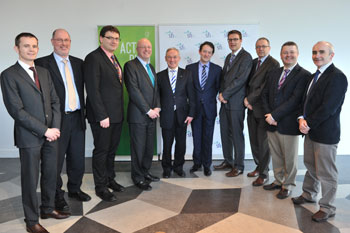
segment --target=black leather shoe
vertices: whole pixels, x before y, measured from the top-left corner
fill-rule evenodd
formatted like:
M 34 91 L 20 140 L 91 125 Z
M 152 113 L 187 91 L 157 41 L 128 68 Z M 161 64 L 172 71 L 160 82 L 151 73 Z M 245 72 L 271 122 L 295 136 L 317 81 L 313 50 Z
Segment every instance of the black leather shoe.
M 96 195 L 102 199 L 104 201 L 109 202 L 113 202 L 117 200 L 116 196 L 106 188 L 107 189 L 104 189 L 100 191 L 96 191 Z
M 26 228 L 27 232 L 34 233 L 49 233 L 45 228 L 38 223 L 32 226 L 26 226 Z
M 153 182 L 157 182 L 161 179 L 159 177 L 151 175 L 149 172 L 145 177 L 146 180 Z
M 59 199 L 56 199 L 55 202 L 55 209 L 62 212 L 69 212 L 70 210 L 70 208 L 64 198 L 63 197 Z
M 270 190 L 268 191 L 279 189 L 281 189 L 281 186 L 279 185 L 274 184 L 276 183 L 270 183 L 272 184 L 264 185 L 263 188 L 265 190 Z
M 60 212 L 56 210 L 54 210 L 50 213 L 48 213 L 46 214 L 42 212 L 40 214 L 41 219 L 46 219 L 50 218 L 59 219 L 65 219 L 69 217 L 71 215 L 64 213 Z
M 142 190 L 146 191 L 150 191 L 152 188 L 149 183 L 148 183 L 144 181 L 141 181 L 135 184 L 135 185 Z
M 80 190 L 81 191 L 75 192 L 68 192 L 68 196 L 71 198 L 74 198 L 79 201 L 86 202 L 91 200 L 91 197 L 87 194 Z
M 225 161 L 224 160 L 221 164 L 217 165 L 215 165 L 213 166 L 215 170 L 221 170 L 231 168 L 232 170 L 232 166 Z
M 280 199 L 284 199 L 290 196 L 292 192 L 293 191 L 283 188 L 282 188 L 276 196 L 276 197 Z
M 119 192 L 123 192 L 125 191 L 125 187 L 124 187 L 116 182 L 115 180 L 110 180 L 108 185 L 106 186 L 109 188 L 113 190 L 114 191 Z
M 168 179 L 166 178 L 170 178 L 171 173 L 169 172 L 163 172 L 163 176 L 162 174 L 163 178 Z
M 181 177 L 185 177 L 186 175 L 186 173 L 182 170 L 177 170 L 179 171 L 174 171 L 177 175 Z
M 210 168 L 204 168 L 204 175 L 207 176 L 211 176 L 212 172 Z
M 295 197 L 291 198 L 293 203 L 297 205 L 300 205 L 306 203 L 315 203 L 315 201 L 311 200 L 309 200 L 305 199 L 301 194 L 299 197 Z
M 191 169 L 190 168 L 190 173 L 193 173 L 199 170 L 201 166 L 199 165 L 193 165 Z
M 328 218 L 336 216 L 335 215 L 335 213 L 327 213 L 323 211 L 320 210 L 313 215 L 312 216 L 312 220 L 318 222 L 323 222 L 328 220 Z

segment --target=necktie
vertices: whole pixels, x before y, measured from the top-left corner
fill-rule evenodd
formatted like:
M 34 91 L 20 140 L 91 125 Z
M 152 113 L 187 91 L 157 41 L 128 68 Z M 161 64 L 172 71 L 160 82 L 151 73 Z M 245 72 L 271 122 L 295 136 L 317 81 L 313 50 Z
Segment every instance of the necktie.
M 62 60 L 62 61 L 64 64 L 65 75 L 67 88 L 68 92 L 68 105 L 71 111 L 72 111 L 76 110 L 77 106 L 76 95 L 75 96 L 75 91 L 73 83 L 73 80 L 70 72 L 69 67 L 67 63 L 68 61 L 65 59 Z
M 122 83 L 122 73 L 117 61 L 115 56 L 113 54 L 111 57 L 113 61 L 113 65 L 114 65 L 118 73 L 118 75 L 120 83 Z
M 170 70 L 171 74 L 171 86 L 173 93 L 175 93 L 176 83 L 177 78 L 176 75 L 176 70 Z
M 261 60 L 259 59 L 258 61 L 256 70 L 258 70 L 261 64 Z
M 207 77 L 207 74 L 206 69 L 207 65 L 203 65 L 202 68 L 201 81 L 200 85 L 202 90 L 203 90 L 206 83 L 208 75 Z
M 306 108 L 308 101 L 309 97 L 309 93 L 311 93 L 311 91 L 314 87 L 321 72 L 318 69 L 314 75 L 312 83 L 310 87 L 307 92 L 306 98 L 304 104 L 304 119 L 306 116 Z
M 229 61 L 229 64 L 227 68 L 228 71 L 230 69 L 235 58 L 235 55 L 233 54 L 232 53 Z
M 40 91 L 40 84 L 38 79 L 38 75 L 35 68 L 33 67 L 28 68 L 33 71 L 35 84 L 36 84 L 37 87 Z
M 280 80 L 278 86 L 278 90 L 279 90 L 285 81 L 285 80 L 287 76 L 290 71 L 289 69 L 285 69 L 284 72 L 284 74 Z
M 154 86 L 154 77 L 150 67 L 148 63 L 146 66 L 149 77 L 152 83 L 153 88 Z

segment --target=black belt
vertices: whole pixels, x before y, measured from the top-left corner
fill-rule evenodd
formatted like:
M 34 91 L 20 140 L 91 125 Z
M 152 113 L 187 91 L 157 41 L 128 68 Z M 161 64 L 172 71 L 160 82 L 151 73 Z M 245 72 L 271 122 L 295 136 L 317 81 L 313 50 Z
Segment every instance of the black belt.
M 74 111 L 65 111 L 64 113 L 67 115 L 80 112 L 80 109 L 78 109 Z

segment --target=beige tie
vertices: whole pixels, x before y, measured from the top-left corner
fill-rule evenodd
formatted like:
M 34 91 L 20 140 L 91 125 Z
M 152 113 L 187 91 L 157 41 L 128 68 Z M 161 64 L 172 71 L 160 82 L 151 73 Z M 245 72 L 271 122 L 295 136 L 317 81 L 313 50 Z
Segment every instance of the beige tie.
M 77 104 L 75 92 L 73 83 L 70 71 L 67 62 L 69 62 L 65 59 L 62 60 L 65 65 L 65 74 L 67 86 L 68 92 L 68 99 L 69 107 L 72 111 L 76 110 L 77 106 Z

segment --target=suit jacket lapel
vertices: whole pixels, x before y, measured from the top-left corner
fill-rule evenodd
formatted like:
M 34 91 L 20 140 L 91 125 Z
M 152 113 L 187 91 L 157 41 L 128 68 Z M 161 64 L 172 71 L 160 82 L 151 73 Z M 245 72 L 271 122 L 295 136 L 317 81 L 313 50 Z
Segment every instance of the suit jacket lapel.
M 194 72 L 193 76 L 195 80 L 195 82 L 194 80 L 195 84 L 198 88 L 198 90 L 201 90 L 199 78 L 199 71 L 198 73 L 200 63 L 198 61 L 195 66 L 196 68 Z
M 285 87 L 290 80 L 293 79 L 294 75 L 295 77 L 296 75 L 300 69 L 300 66 L 297 64 L 293 69 L 290 74 L 286 77 L 286 79 L 283 84 L 282 83 L 281 89 Z
M 318 79 L 315 84 L 315 85 L 312 89 L 310 93 L 308 95 L 310 96 L 307 98 L 311 98 L 314 95 L 315 91 L 316 88 L 317 90 L 317 86 L 318 86 L 324 81 L 328 78 L 329 74 L 334 68 L 334 64 L 331 65 L 324 71 L 320 77 L 318 77 Z M 312 76 L 312 77 L 308 83 L 308 84 L 306 88 L 309 89 L 309 87 L 315 75 L 315 72 Z
M 136 64 L 138 67 L 137 69 L 145 76 L 147 81 L 152 88 L 154 88 L 151 81 L 149 76 L 148 73 L 144 67 L 138 59 L 139 58 L 135 58 L 136 62 Z M 154 85 L 158 84 L 156 82 L 155 76 L 156 77 L 152 69 L 151 70 L 152 72 L 155 80 L 154 81 Z
M 56 61 L 54 57 L 53 53 L 52 53 L 49 58 L 50 60 L 49 65 L 53 71 L 55 75 L 58 79 L 60 83 L 64 86 L 63 78 L 60 72 Z M 56 77 L 51 77 L 54 78 Z
M 229 70 L 227 71 L 229 72 L 231 71 L 235 64 L 236 62 L 237 64 L 237 62 L 240 58 L 241 57 L 244 50 L 243 47 L 241 50 L 237 55 L 232 62 L 232 64 Z M 228 66 L 229 64 L 229 58 L 227 64 Z M 232 52 L 230 55 L 231 58 L 232 54 Z
M 18 71 L 20 77 L 21 77 L 27 82 L 36 90 L 41 93 L 41 92 L 37 87 L 32 79 L 28 74 L 17 61 L 16 66 L 16 68 Z M 39 84 L 40 82 L 40 77 L 39 79 Z M 39 77 L 39 74 L 38 75 Z

